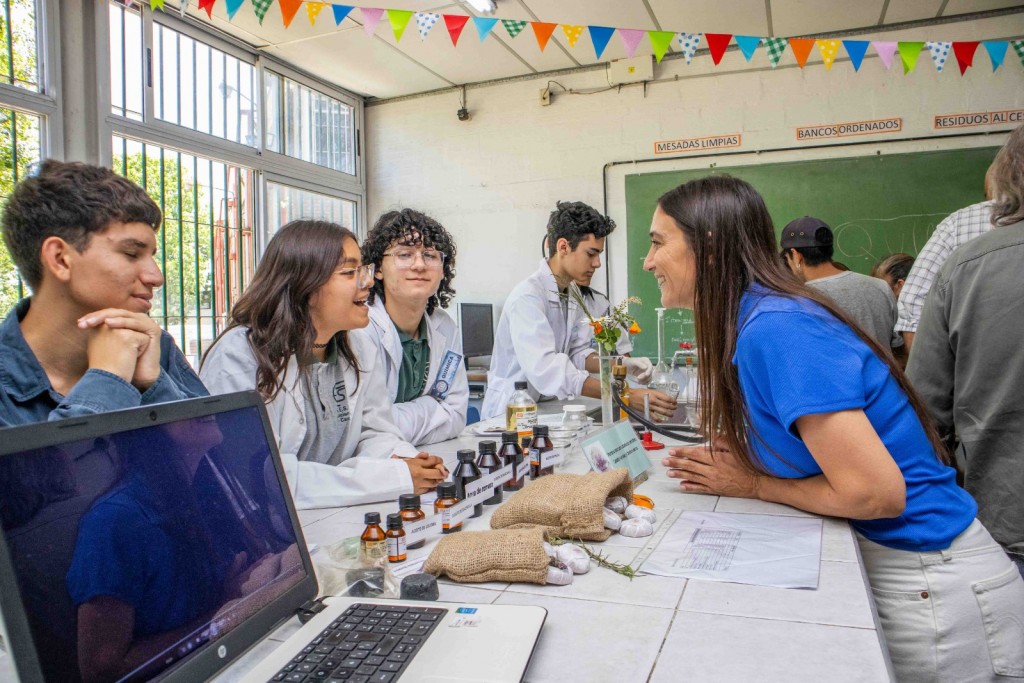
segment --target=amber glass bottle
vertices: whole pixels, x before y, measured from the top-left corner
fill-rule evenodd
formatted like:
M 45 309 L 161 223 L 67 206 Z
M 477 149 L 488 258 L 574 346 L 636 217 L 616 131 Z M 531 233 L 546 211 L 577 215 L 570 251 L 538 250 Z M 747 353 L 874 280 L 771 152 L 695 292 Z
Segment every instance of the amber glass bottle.
M 534 428 L 534 436 L 530 447 L 531 471 L 531 478 L 535 479 L 546 475 L 554 473 L 554 466 L 549 466 L 545 468 L 541 468 L 542 454 L 552 450 L 553 445 L 549 438 L 547 425 L 536 425 Z
M 456 486 L 454 482 L 443 482 L 437 485 L 437 498 L 434 503 L 434 508 L 435 514 L 441 515 L 442 529 L 442 534 L 447 534 L 461 531 L 462 524 L 461 521 L 453 524 L 451 520 L 451 508 L 460 501 L 456 494 Z
M 401 516 L 404 524 L 425 519 L 426 515 L 422 510 L 420 496 L 416 494 L 403 494 L 399 496 L 399 513 Z M 410 549 L 416 549 L 422 547 L 425 543 L 425 539 L 406 545 Z
M 360 548 L 363 558 L 368 561 L 376 560 L 385 557 L 387 552 L 385 531 L 380 527 L 380 514 L 377 512 L 369 512 L 364 515 L 364 521 L 366 528 L 360 538 Z
M 498 454 L 505 465 L 513 464 L 513 478 L 504 484 L 504 490 L 512 492 L 520 490 L 524 486 L 527 468 L 523 466 L 523 453 L 518 442 L 519 437 L 517 431 L 503 431 L 502 436 L 502 442 Z
M 403 526 L 403 521 L 399 513 L 392 513 L 387 516 L 387 527 L 386 538 L 388 559 L 390 563 L 398 563 L 407 560 L 406 535 Z

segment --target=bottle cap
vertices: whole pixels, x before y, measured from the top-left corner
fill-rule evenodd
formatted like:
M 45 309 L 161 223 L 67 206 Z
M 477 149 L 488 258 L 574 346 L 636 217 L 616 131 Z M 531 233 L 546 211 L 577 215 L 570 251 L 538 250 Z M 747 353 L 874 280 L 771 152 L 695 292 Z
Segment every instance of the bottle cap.
M 535 425 L 533 429 L 534 437 L 541 436 L 549 436 L 549 429 L 548 425 L 539 425 Z
M 502 431 L 502 443 L 513 442 L 518 442 L 518 433 L 515 431 Z
M 457 457 L 459 462 L 475 462 L 476 454 L 475 450 L 467 449 L 462 449 L 457 451 Z
M 369 512 L 364 514 L 364 523 L 368 525 L 375 525 L 380 523 L 380 514 L 377 512 Z
M 525 450 L 526 449 L 531 445 L 532 441 L 532 437 L 524 437 L 522 441 L 522 446 Z
M 421 506 L 421 500 L 419 494 L 403 494 L 399 496 L 399 510 L 418 510 Z
M 528 382 L 524 381 L 515 381 L 514 386 L 515 390 L 526 390 L 528 387 Z
M 487 440 L 479 442 L 478 447 L 480 454 L 488 453 L 495 454 L 497 449 L 495 441 L 491 440 Z
M 442 482 L 437 485 L 436 490 L 438 499 L 445 498 L 456 498 L 456 486 L 454 482 Z
M 401 515 L 397 513 L 391 513 L 387 515 L 387 527 L 389 530 L 394 529 L 401 529 L 403 526 L 403 521 Z

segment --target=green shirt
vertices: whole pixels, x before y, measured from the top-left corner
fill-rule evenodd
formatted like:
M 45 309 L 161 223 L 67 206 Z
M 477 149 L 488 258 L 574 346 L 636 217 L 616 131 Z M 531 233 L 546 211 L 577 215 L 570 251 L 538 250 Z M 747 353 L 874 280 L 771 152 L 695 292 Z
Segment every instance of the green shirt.
M 418 331 L 418 339 L 415 339 L 396 327 L 402 346 L 402 360 L 399 372 L 399 378 L 396 402 L 401 403 L 410 401 L 422 395 L 424 391 L 429 370 L 429 359 L 430 353 L 428 339 L 428 330 L 425 315 L 421 320 Z

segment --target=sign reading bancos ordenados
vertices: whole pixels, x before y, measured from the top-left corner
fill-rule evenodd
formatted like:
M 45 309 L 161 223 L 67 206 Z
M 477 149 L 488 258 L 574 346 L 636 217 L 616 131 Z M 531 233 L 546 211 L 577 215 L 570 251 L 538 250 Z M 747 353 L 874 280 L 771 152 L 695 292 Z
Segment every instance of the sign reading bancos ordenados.
M 897 133 L 903 131 L 903 119 L 899 117 L 882 119 L 840 123 L 825 124 L 795 128 L 797 141 L 803 141 L 827 138 L 833 138 L 864 135 Z

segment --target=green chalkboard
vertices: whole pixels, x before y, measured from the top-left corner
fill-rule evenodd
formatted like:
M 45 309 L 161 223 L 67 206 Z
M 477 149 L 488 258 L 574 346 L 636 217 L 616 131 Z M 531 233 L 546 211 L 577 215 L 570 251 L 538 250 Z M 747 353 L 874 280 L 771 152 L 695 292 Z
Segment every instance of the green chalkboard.
M 860 273 L 868 273 L 875 263 L 895 251 L 917 255 L 938 223 L 955 210 L 983 200 L 983 179 L 998 147 L 872 156 L 626 175 L 628 292 L 642 298 L 643 306 L 633 308 L 643 331 L 634 341 L 636 355 L 657 356 L 656 307 L 660 305 L 660 294 L 653 276 L 642 270 L 642 259 L 649 249 L 648 227 L 659 196 L 683 182 L 715 173 L 728 173 L 750 182 L 764 197 L 779 235 L 784 224 L 805 214 L 820 218 L 833 227 L 836 239 L 835 258 Z M 671 354 L 680 341 L 692 338 L 692 317 L 687 311 L 666 312 L 666 353 Z

